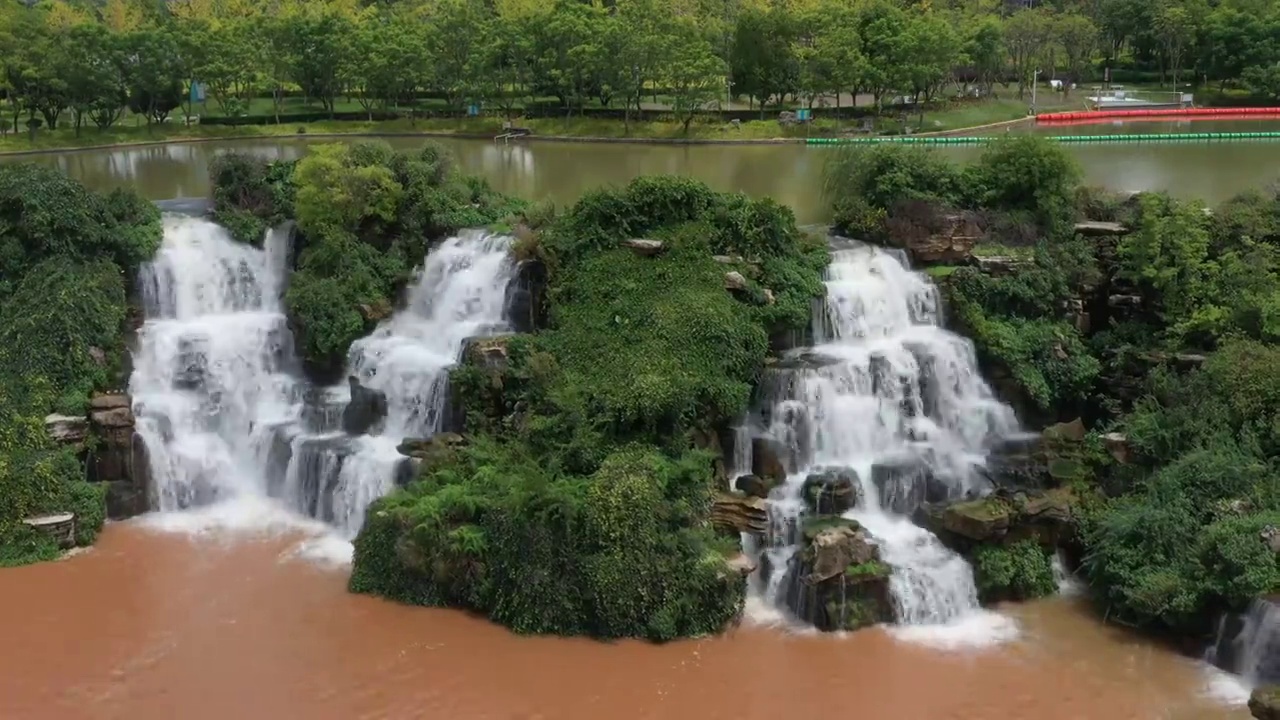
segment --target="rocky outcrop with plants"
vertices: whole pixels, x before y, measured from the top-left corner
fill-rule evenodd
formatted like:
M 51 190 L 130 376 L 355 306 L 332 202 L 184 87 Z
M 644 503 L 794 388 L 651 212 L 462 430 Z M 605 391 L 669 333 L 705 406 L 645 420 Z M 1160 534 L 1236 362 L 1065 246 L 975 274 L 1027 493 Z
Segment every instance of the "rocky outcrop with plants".
M 70 514 L 74 517 L 70 540 L 79 545 L 91 544 L 104 521 L 109 482 L 91 483 L 86 480 L 123 480 L 127 470 L 109 465 L 124 432 L 126 447 L 132 444 L 132 417 L 125 397 L 123 408 L 129 420 L 127 429 L 115 421 L 122 419 L 118 404 L 104 405 L 102 392 L 123 384 L 127 298 L 139 264 L 152 256 L 161 240 L 160 215 L 152 204 L 127 191 L 96 195 L 53 169 L 27 164 L 0 165 L 0 340 L 0 514 L 0 565 L 20 564 L 58 556 L 60 538 L 50 537 L 26 522 L 42 516 Z
M 518 631 L 664 640 L 719 631 L 740 612 L 749 564 L 740 559 L 735 522 L 746 522 L 714 501 L 724 484 L 718 434 L 745 410 L 769 351 L 770 336 L 806 326 L 828 256 L 825 241 L 798 232 L 791 211 L 771 201 L 718 193 L 691 179 L 654 177 L 591 193 L 555 217 L 528 218 L 517 228 L 519 256 L 545 269 L 545 326 L 472 346 L 451 378 L 453 403 L 463 434 L 445 447 L 421 447 L 419 479 L 371 506 L 356 546 L 351 588 L 414 603 L 472 608 Z
M 1033 137 L 995 142 L 978 162 L 962 168 L 922 149 L 884 146 L 835 158 L 828 179 L 839 227 L 868 241 L 899 246 L 939 280 L 954 328 L 970 336 L 992 384 L 1033 428 L 1064 421 L 1075 444 L 994 457 L 993 471 L 1006 479 L 994 496 L 930 510 L 922 520 L 968 550 L 987 598 L 1024 597 L 1050 590 L 1047 551 L 1057 546 L 1077 560 L 1101 612 L 1112 620 L 1156 631 L 1199 637 L 1221 616 L 1280 588 L 1280 567 L 1269 538 L 1280 519 L 1277 374 L 1280 370 L 1280 314 L 1280 196 L 1273 189 L 1246 193 L 1210 211 L 1199 203 L 1148 193 L 1124 198 L 1075 185 L 1078 174 L 1061 148 Z M 924 205 L 936 214 L 970 214 L 975 224 L 965 231 L 921 221 Z

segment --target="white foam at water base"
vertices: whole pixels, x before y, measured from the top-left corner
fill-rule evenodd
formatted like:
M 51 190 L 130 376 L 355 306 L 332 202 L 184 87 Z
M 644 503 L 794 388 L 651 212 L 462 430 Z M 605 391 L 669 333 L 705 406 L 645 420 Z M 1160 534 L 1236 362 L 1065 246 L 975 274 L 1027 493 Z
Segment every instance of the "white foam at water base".
M 979 649 L 1008 642 L 1018 637 L 1020 628 L 1014 619 L 994 611 L 973 610 L 948 622 L 934 624 L 900 625 L 887 626 L 888 631 L 895 639 L 943 650 Z
M 1228 706 L 1244 706 L 1248 702 L 1252 689 L 1247 681 L 1242 677 L 1222 670 L 1206 663 L 1202 666 L 1205 677 L 1205 685 L 1201 694 L 1207 698 Z
M 317 520 L 300 515 L 281 502 L 260 496 L 243 495 L 221 502 L 180 511 L 155 512 L 141 516 L 131 522 L 148 531 L 185 536 L 229 544 L 246 541 L 300 536 L 298 543 L 281 553 L 281 560 L 298 558 L 324 566 L 345 566 L 351 563 L 352 545 L 331 526 Z

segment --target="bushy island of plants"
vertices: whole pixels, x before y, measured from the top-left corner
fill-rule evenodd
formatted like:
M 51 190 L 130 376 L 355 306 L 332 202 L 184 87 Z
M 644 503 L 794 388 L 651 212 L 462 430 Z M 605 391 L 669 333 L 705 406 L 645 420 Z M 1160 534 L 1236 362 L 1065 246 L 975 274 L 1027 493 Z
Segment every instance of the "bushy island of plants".
M 466 363 L 450 377 L 457 406 L 465 410 L 466 443 L 440 447 L 411 484 L 372 504 L 357 542 L 351 588 L 417 604 L 470 608 L 520 632 L 668 639 L 717 631 L 739 613 L 744 596 L 741 572 L 728 564 L 737 544 L 716 536 L 708 523 L 713 493 L 724 480 L 717 473 L 717 431 L 744 412 L 769 350 L 771 335 L 806 327 L 828 255 L 825 240 L 800 233 L 790 210 L 772 201 L 714 192 L 701 183 L 679 177 L 646 177 L 619 188 L 595 191 L 562 212 L 497 196 L 481 181 L 459 175 L 434 144 L 416 153 L 393 153 L 383 144 L 322 147 L 293 166 L 227 156 L 214 169 L 216 213 L 248 241 L 260 237 L 264 224 L 294 217 L 302 238 L 286 302 L 310 368 L 323 372 L 340 368 L 348 345 L 385 314 L 431 242 L 461 227 L 490 225 L 517 235 L 514 254 L 545 269 L 545 321 L 533 332 L 503 339 L 502 368 Z
M 76 545 L 91 545 L 106 517 L 105 484 L 86 482 L 86 466 L 80 454 L 92 452 L 95 436 L 89 436 L 80 450 L 54 441 L 45 428 L 47 415 L 85 416 L 93 392 L 119 387 L 124 356 L 128 291 L 140 263 L 152 257 L 161 240 L 160 215 L 153 204 L 126 190 L 97 195 L 52 168 L 28 164 L 0 164 L 0 567 L 56 558 L 60 550 L 53 538 L 24 524 L 21 520 L 50 513 L 74 512 Z
M 941 282 L 953 327 L 973 339 L 985 374 L 1032 428 L 1050 427 L 1037 483 L 1070 498 L 1070 526 L 1047 543 L 1043 534 L 969 544 L 980 588 L 987 597 L 1033 597 L 1054 591 L 1049 555 L 1056 543 L 1076 559 L 1101 612 L 1112 621 L 1187 638 L 1210 638 L 1217 618 L 1279 589 L 1280 474 L 1280 192 L 1274 187 L 1244 193 L 1215 208 L 1153 192 L 1124 197 L 1081 186 L 1075 165 L 1059 146 L 1029 136 L 995 143 L 977 162 L 962 166 L 924 149 L 889 145 L 834 153 L 826 170 L 838 232 L 904 249 Z M 1023 512 L 1035 498 L 1012 490 L 969 505 L 967 517 L 979 527 Z

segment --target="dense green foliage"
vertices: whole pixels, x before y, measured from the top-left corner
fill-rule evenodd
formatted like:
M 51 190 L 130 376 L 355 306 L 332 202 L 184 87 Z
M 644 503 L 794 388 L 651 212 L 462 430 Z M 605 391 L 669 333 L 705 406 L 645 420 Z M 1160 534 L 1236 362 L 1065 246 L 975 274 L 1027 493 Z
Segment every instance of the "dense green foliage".
M 975 579 L 980 596 L 985 603 L 1003 600 L 1028 600 L 1053 594 L 1057 589 L 1049 553 L 1034 540 L 1024 540 L 1008 545 L 981 545 L 972 554 Z
M 51 543 L 18 523 L 24 517 L 51 512 L 71 511 L 77 515 L 77 541 L 90 545 L 105 518 L 104 488 L 84 482 L 84 468 L 71 450 L 56 446 L 46 434 L 43 418 L 51 412 L 84 415 L 91 392 L 115 384 L 124 348 L 123 335 L 126 307 L 126 280 L 157 248 L 161 232 L 156 207 L 127 191 L 98 196 L 54 171 L 39 166 L 12 164 L 0 167 L 0 245 L 5 260 L 0 265 L 0 499 L 0 565 L 23 564 L 57 555 Z
M 85 260 L 103 258 L 123 268 L 133 268 L 151 257 L 160 242 L 159 213 L 153 205 L 129 192 L 119 191 L 103 196 L 92 193 L 60 172 L 44 165 L 15 164 L 6 166 L 0 176 L 0 221 L 4 224 L 0 238 L 0 300 L 9 295 L 34 265 L 49 257 L 58 256 Z
M 1182 630 L 1202 629 L 1214 610 L 1243 607 L 1251 599 L 1280 587 L 1280 572 L 1274 552 L 1261 539 L 1261 530 L 1280 521 L 1280 481 L 1273 462 L 1280 453 L 1275 374 L 1280 368 L 1280 348 L 1248 340 L 1234 340 L 1211 355 L 1202 369 L 1183 377 L 1160 371 L 1153 379 L 1150 394 L 1122 422 L 1135 453 L 1135 466 L 1121 467 L 1133 490 L 1104 504 L 1086 523 L 1086 570 L 1112 611 L 1135 623 Z
M 1280 16 L 1271 2 L 1204 3 L 1200 0 L 998 3 L 957 0 L 923 3 L 905 0 L 685 3 L 668 0 L 506 0 L 500 3 L 477 0 L 283 0 L 265 4 L 231 0 L 35 0 L 0 5 L 0 41 L 14 131 L 24 118 L 33 125 L 110 128 L 128 110 L 151 124 L 175 115 L 282 121 L 294 96 L 306 97 L 312 116 L 333 116 L 340 103 L 368 119 L 409 110 L 461 114 L 470 106 L 509 117 L 520 110 L 565 115 L 590 109 L 630 118 L 646 103 L 664 106 L 664 119 L 685 125 L 734 94 L 765 116 L 765 107 L 848 105 L 849 95 L 871 94 L 875 113 L 888 106 L 900 112 L 911 103 L 994 95 L 998 83 L 1024 97 L 1034 81 L 1062 80 L 1064 92 L 1043 88 L 1040 97 L 1071 93 L 1072 82 L 1142 82 L 1180 89 L 1186 80 L 1274 99 L 1280 91 Z M 191 101 L 193 84 L 208 100 Z
M 664 639 L 715 632 L 736 615 L 743 599 L 743 579 L 724 564 L 733 544 L 716 538 L 707 524 L 712 492 L 717 485 L 712 462 L 715 432 L 743 412 L 768 351 L 768 333 L 807 323 L 810 300 L 821 292 L 820 273 L 828 258 L 824 241 L 799 234 L 790 211 L 774 203 L 712 192 L 699 182 L 677 177 L 639 178 L 625 188 L 593 192 L 541 228 L 523 251 L 550 267 L 550 328 L 505 340 L 505 368 L 466 364 L 451 375 L 473 441 L 450 458 L 433 461 L 421 481 L 374 504 L 357 543 L 352 588 L 414 602 L 472 607 L 519 631 Z M 663 251 L 649 258 L 619 244 L 636 236 L 663 241 Z M 726 291 L 725 273 L 742 272 L 746 290 Z
M 390 310 L 398 290 L 425 255 L 430 243 L 463 227 L 485 226 L 507 217 L 520 208 L 520 202 L 493 192 L 484 181 L 461 175 L 453 166 L 451 155 L 432 142 L 414 153 L 395 153 L 384 142 L 321 146 L 296 163 L 268 162 L 236 154 L 221 155 L 210 169 L 215 211 L 241 241 L 259 242 L 267 226 L 293 217 L 297 222 L 301 248 L 285 299 L 308 366 L 324 375 L 341 369 L 349 346 Z
M 741 578 L 727 571 L 709 529 L 696 527 L 708 510 L 712 483 L 706 458 L 694 453 L 677 462 L 642 447 L 621 448 L 610 455 L 590 477 L 557 476 L 533 460 L 513 455 L 518 449 L 481 442 L 467 450 L 462 461 L 431 473 L 404 491 L 375 504 L 359 541 L 351 584 L 354 590 L 376 592 L 409 602 L 475 608 L 520 632 L 591 635 L 601 637 L 644 636 L 658 641 L 715 632 L 734 617 L 742 600 Z

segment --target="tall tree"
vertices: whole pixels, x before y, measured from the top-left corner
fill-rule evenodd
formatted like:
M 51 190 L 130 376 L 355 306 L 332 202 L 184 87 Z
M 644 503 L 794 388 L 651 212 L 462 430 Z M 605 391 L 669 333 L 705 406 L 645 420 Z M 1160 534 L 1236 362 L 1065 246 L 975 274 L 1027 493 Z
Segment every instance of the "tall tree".
M 1019 11 L 1009 18 L 1005 25 L 1005 37 L 1012 63 L 1012 69 L 1017 79 L 1019 99 L 1023 97 L 1028 83 L 1034 81 L 1037 64 L 1044 46 L 1050 42 L 1052 34 L 1052 16 L 1044 11 L 1036 9 Z
M 673 111 L 682 125 L 684 133 L 688 134 L 690 123 L 698 112 L 717 99 L 726 87 L 726 68 L 724 62 L 714 54 L 711 43 L 693 22 L 682 20 L 675 23 L 670 45 L 670 51 L 666 58 L 661 78 L 671 94 Z
M 129 106 L 132 111 L 145 117 L 148 125 L 164 121 L 169 113 L 181 106 L 183 91 L 183 68 L 180 61 L 181 54 L 175 37 L 170 30 L 155 29 L 132 32 L 122 37 L 124 79 L 129 90 Z
M 1068 76 L 1063 84 L 1064 96 L 1068 94 L 1072 82 L 1082 79 L 1089 61 L 1095 49 L 1098 35 L 1096 26 L 1087 18 L 1080 14 L 1070 13 L 1057 16 L 1054 21 L 1054 34 L 1063 51 L 1066 58 Z

